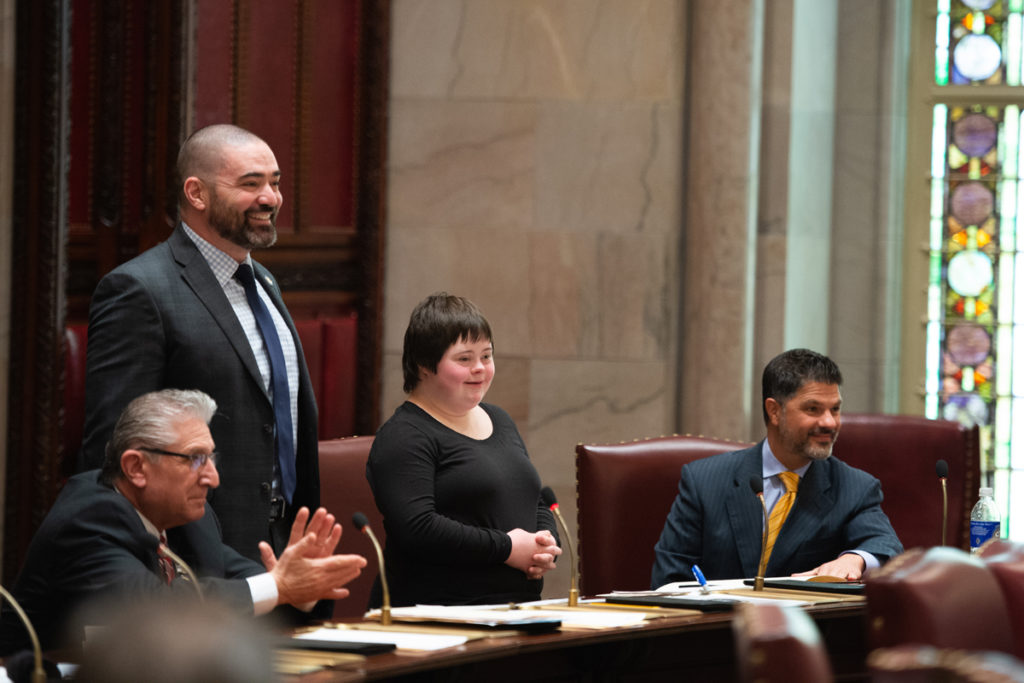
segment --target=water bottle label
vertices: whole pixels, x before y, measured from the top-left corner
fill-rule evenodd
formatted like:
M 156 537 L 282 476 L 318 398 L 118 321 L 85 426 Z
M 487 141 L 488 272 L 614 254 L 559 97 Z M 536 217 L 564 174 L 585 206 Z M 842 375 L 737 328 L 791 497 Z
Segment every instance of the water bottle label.
M 975 548 L 981 545 L 991 538 L 995 537 L 999 537 L 1001 525 L 999 521 L 972 521 L 970 523 L 970 542 L 971 548 Z

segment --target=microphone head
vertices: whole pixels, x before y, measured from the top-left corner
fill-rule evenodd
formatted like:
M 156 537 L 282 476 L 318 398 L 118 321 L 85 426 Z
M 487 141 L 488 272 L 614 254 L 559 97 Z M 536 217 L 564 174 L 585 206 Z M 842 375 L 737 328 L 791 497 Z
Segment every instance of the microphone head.
M 352 521 L 356 528 L 360 531 L 369 526 L 369 521 L 367 517 L 364 513 L 358 511 L 353 514 Z
M 948 478 L 948 465 L 947 461 L 943 459 L 939 459 L 936 463 L 935 468 L 936 473 L 939 478 Z
M 753 492 L 757 495 L 763 495 L 763 479 L 758 476 L 751 476 L 749 482 L 750 487 Z
M 541 489 L 540 495 L 544 504 L 550 507 L 555 507 L 558 505 L 556 497 L 553 491 L 549 486 L 546 486 Z

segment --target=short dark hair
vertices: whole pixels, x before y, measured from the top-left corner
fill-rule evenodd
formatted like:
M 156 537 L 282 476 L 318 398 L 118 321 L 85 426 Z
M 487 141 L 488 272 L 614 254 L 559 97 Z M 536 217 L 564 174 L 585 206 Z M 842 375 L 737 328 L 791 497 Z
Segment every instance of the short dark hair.
M 414 308 L 405 334 L 402 361 L 404 384 L 403 389 L 408 394 L 418 385 L 420 367 L 435 373 L 441 359 L 450 346 L 462 339 L 473 342 L 484 340 L 493 341 L 489 323 L 474 303 L 465 298 L 442 292 L 438 292 L 427 297 Z
M 762 377 L 762 408 L 765 424 L 770 420 L 765 405 L 767 398 L 772 398 L 781 404 L 793 396 L 806 382 L 818 382 L 837 386 L 842 384 L 842 374 L 836 363 L 829 358 L 812 350 L 799 348 L 786 351 L 772 359 L 765 367 Z
M 144 447 L 165 449 L 174 443 L 178 437 L 176 429 L 179 423 L 192 418 L 202 419 L 208 426 L 217 409 L 216 401 L 203 392 L 198 390 L 163 389 L 136 397 L 126 407 L 117 420 L 110 441 L 106 443 L 105 456 L 101 472 L 101 481 L 109 485 L 124 475 L 121 469 L 121 455 L 128 449 Z

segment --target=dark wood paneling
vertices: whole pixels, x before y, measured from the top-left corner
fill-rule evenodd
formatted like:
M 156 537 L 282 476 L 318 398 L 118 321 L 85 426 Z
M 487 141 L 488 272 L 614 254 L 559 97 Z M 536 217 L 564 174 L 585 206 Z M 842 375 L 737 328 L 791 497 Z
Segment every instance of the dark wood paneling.
M 359 5 L 358 25 L 359 37 L 355 115 L 355 202 L 357 233 L 358 267 L 362 274 L 358 306 L 359 320 L 359 338 L 356 427 L 359 434 L 373 434 L 380 423 L 380 373 L 382 358 L 383 326 L 384 248 L 386 242 L 386 188 L 390 37 L 391 27 L 389 0 L 363 0 Z
M 85 322 L 92 290 L 103 274 L 168 236 L 176 220 L 177 184 L 175 166 L 178 146 L 192 128 L 225 121 L 248 127 L 269 141 L 283 169 L 285 200 L 278 245 L 256 255 L 277 274 L 296 318 L 357 312 L 359 323 L 356 432 L 372 434 L 379 422 L 388 59 L 390 3 L 385 0 L 296 0 L 280 3 L 252 3 L 233 0 L 74 0 L 17 0 L 17 59 L 14 203 L 10 420 L 4 571 L 12 579 L 32 535 L 71 469 L 75 454 L 62 452 L 62 339 L 66 321 Z
M 63 454 L 61 445 L 62 349 L 64 315 L 65 247 L 67 223 L 67 155 L 70 84 L 70 19 L 68 3 L 57 0 L 24 0 L 17 2 L 15 110 L 12 261 L 14 270 L 10 285 L 11 317 L 8 454 L 7 458 L 3 578 L 6 583 L 15 576 L 32 535 L 55 496 L 60 479 Z

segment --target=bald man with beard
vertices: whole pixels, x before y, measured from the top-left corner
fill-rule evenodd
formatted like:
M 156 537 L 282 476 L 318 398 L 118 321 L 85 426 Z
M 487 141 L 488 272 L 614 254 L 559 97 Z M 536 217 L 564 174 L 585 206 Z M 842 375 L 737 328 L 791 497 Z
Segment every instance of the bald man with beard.
M 210 493 L 210 502 L 222 524 L 225 543 L 256 561 L 259 542 L 268 541 L 276 552 L 283 551 L 297 509 L 319 507 L 317 407 L 298 335 L 274 277 L 250 256 L 253 250 L 272 246 L 276 240 L 276 219 L 283 200 L 280 188 L 281 172 L 272 150 L 261 138 L 237 126 L 222 124 L 199 129 L 184 142 L 178 156 L 180 222 L 167 240 L 115 269 L 101 280 L 91 301 L 87 354 L 85 435 L 78 469 L 99 468 L 117 416 L 134 397 L 163 388 L 198 389 L 210 395 L 220 407 L 209 428 L 221 452 L 222 485 Z M 241 263 L 249 265 L 255 277 L 256 293 L 272 319 L 287 372 L 272 373 L 271 350 L 241 281 L 235 277 Z M 279 428 L 281 409 L 275 417 L 273 386 L 285 377 L 291 425 Z M 286 485 L 277 452 L 284 451 L 291 484 Z M 291 449 L 282 449 L 280 438 L 291 439 Z

